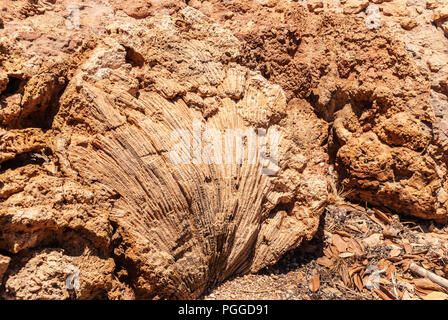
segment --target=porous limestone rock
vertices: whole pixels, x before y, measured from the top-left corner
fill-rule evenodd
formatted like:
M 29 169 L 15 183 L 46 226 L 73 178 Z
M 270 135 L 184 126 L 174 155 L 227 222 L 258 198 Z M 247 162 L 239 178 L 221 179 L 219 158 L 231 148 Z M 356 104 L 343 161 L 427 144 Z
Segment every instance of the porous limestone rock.
M 448 89 L 446 39 L 443 33 L 444 19 L 432 24 L 434 12 L 424 2 L 372 1 L 383 7 L 380 28 L 367 28 L 364 10 L 370 1 L 345 1 L 338 10 L 326 5 L 308 9 L 295 2 L 269 1 L 190 1 L 190 8 L 184 2 L 140 1 L 85 1 L 67 12 L 73 1 L 64 0 L 51 2 L 19 0 L 0 4 L 4 28 L 0 30 L 0 249 L 7 255 L 0 296 L 7 299 L 174 298 L 196 298 L 210 285 L 236 274 L 254 272 L 276 261 L 286 252 L 314 235 L 327 200 L 328 164 L 335 164 L 338 182 L 351 200 L 387 208 L 399 213 L 440 221 L 447 220 Z M 265 132 L 254 145 L 251 134 L 240 140 L 245 148 L 256 146 L 257 161 L 237 163 L 236 152 L 225 153 L 221 164 L 217 150 L 223 150 L 226 128 Z M 79 289 L 68 288 L 67 279 L 74 276 L 73 270 L 79 270 Z M 275 155 L 276 132 L 279 137 L 278 160 Z M 233 161 L 225 162 L 227 153 Z
M 136 20 L 131 15 L 105 26 L 104 34 L 87 42 L 73 54 L 61 54 L 52 61 L 30 70 L 20 58 L 20 47 L 4 56 L 15 67 L 4 66 L 10 80 L 16 83 L 4 92 L 5 107 L 2 114 L 2 199 L 0 248 L 15 255 L 6 276 L 3 297 L 8 299 L 67 298 L 70 293 L 63 285 L 64 269 L 73 264 L 80 270 L 80 287 L 76 294 L 79 299 L 122 297 L 130 285 L 136 298 L 196 298 L 210 285 L 235 274 L 253 272 L 277 261 L 283 254 L 314 235 L 327 198 L 327 155 L 322 147 L 326 134 L 308 134 L 316 126 L 320 133 L 326 133 L 326 123 L 299 105 L 287 105 L 283 89 L 265 79 L 261 74 L 237 63 L 241 52 L 241 43 L 234 35 L 197 10 L 187 7 L 177 13 Z M 172 156 L 180 139 L 186 147 L 188 159 Z M 244 136 L 230 136 L 231 144 L 226 144 L 228 130 L 242 132 Z M 243 147 L 241 164 L 233 145 Z M 198 134 L 206 137 L 198 148 Z M 20 97 L 16 104 L 8 100 L 14 96 Z M 30 272 L 42 261 L 36 274 Z M 28 281 L 37 283 L 33 286 L 23 285 Z
M 436 87 L 443 92 L 444 63 L 429 59 L 430 51 L 423 51 L 424 47 L 436 50 L 442 61 L 448 61 L 443 48 L 448 41 L 430 22 L 430 12 L 426 13 L 426 20 L 420 18 L 421 27 L 412 29 L 409 33 L 401 28 L 399 21 L 402 17 L 381 17 L 381 29 L 368 30 L 363 16 L 337 15 L 329 11 L 309 16 L 286 5 L 283 9 L 287 18 L 277 29 L 271 27 L 277 19 L 272 14 L 255 9 L 234 16 L 234 21 L 245 21 L 251 17 L 258 17 L 249 31 L 236 22 L 230 27 L 238 37 L 244 40 L 247 66 L 261 70 L 272 82 L 280 84 L 286 93 L 289 103 L 298 101 L 305 105 L 309 104 L 321 118 L 332 124 L 328 145 L 330 161 L 335 163 L 340 187 L 347 191 L 350 200 L 382 207 L 404 214 L 446 222 L 448 208 L 446 155 L 445 118 L 448 114 L 444 105 L 443 95 L 435 92 Z M 436 76 L 428 77 L 427 67 L 408 53 L 412 43 L 423 53 L 422 58 L 435 68 L 441 67 Z M 398 18 L 396 28 L 391 22 Z

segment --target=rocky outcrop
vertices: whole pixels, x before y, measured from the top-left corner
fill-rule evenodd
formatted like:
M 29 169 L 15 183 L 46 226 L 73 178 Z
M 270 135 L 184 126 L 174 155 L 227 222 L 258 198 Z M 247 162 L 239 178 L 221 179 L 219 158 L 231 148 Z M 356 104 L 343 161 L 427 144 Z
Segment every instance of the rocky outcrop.
M 380 9 L 366 11 L 369 1 L 347 1 L 340 7 L 317 1 L 305 4 L 270 1 L 189 1 L 189 6 L 182 2 L 132 1 L 125 5 L 117 1 L 86 1 L 77 7 L 64 1 L 16 1 L 3 12 L 4 29 L 0 29 L 0 204 L 0 268 L 0 294 L 5 299 L 126 298 L 196 298 L 212 284 L 236 274 L 254 272 L 277 261 L 285 253 L 316 233 L 320 215 L 329 201 L 327 181 L 335 179 L 351 200 L 426 219 L 447 221 L 447 209 L 445 111 L 446 83 L 443 23 L 438 4 L 410 7 L 404 2 L 374 1 Z M 367 13 L 381 13 L 381 21 L 367 24 Z M 422 20 L 412 20 L 417 9 L 426 14 Z M 438 40 L 441 47 L 427 42 Z
M 375 10 L 349 12 L 345 15 L 337 14 L 355 5 L 347 1 L 343 6 L 332 6 L 330 2 L 324 4 L 321 11 L 307 7 L 313 13 L 309 14 L 292 5 L 280 4 L 274 8 L 254 7 L 246 11 L 238 11 L 227 25 L 245 44 L 244 64 L 261 71 L 269 80 L 284 87 L 289 105 L 298 101 L 313 108 L 319 117 L 332 124 L 328 144 L 331 165 L 335 166 L 339 183 L 353 201 L 384 207 L 394 211 L 427 219 L 446 221 L 447 217 L 446 153 L 444 127 L 445 108 L 442 101 L 444 95 L 437 94 L 436 88 L 442 89 L 444 62 L 448 61 L 442 47 L 448 40 L 431 24 L 432 10 L 416 21 L 422 25 L 408 32 L 402 26 L 404 16 L 414 19 L 419 10 L 424 10 L 419 3 L 411 5 L 401 1 L 379 3 Z M 438 51 L 436 56 L 426 56 L 420 61 L 412 57 L 411 45 L 418 48 L 433 48 Z M 380 21 L 374 21 L 380 28 L 370 28 L 368 24 L 371 12 L 379 12 Z M 428 67 L 421 67 L 427 62 L 439 71 L 438 76 L 427 72 Z M 283 15 L 282 24 L 278 22 L 277 14 Z
M 326 170 L 327 156 L 322 145 L 326 136 L 326 124 L 299 104 L 287 106 L 284 91 L 261 76 L 236 62 L 241 54 L 241 43 L 229 32 L 193 8 L 187 7 L 174 16 L 165 15 L 138 22 L 126 17 L 106 27 L 104 36 L 89 41 L 76 54 L 58 57 L 67 61 L 44 66 L 30 74 L 17 72 L 16 80 L 12 80 L 11 71 L 6 69 L 9 78 L 5 95 L 4 132 L 2 166 L 2 249 L 14 254 L 4 285 L 4 298 L 64 298 L 69 293 L 63 282 L 65 269 L 72 264 L 79 269 L 80 283 L 77 298 L 112 297 L 131 288 L 137 298 L 161 297 L 180 298 L 197 297 L 208 285 L 225 279 L 233 274 L 252 272 L 277 261 L 280 256 L 314 234 L 326 202 L 327 187 Z M 179 150 L 187 151 L 187 158 L 174 153 L 178 140 L 184 143 Z M 38 276 L 35 287 L 24 286 L 22 280 Z M 53 290 L 45 285 L 51 277 L 59 285 Z M 42 259 L 36 276 L 29 271 Z M 17 95 L 19 103 L 13 104 L 6 99 Z M 226 136 L 227 132 L 242 132 L 241 136 Z M 321 128 L 312 135 L 306 135 L 313 127 Z M 22 67 L 18 56 L 15 68 Z M 9 81 L 17 81 L 13 88 Z M 204 146 L 196 146 L 202 139 Z

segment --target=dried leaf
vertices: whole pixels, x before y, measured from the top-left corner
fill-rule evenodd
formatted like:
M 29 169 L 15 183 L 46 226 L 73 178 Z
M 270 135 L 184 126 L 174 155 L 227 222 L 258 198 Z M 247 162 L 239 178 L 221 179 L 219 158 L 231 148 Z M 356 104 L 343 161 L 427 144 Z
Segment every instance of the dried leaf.
M 339 254 L 339 257 L 342 258 L 346 258 L 354 256 L 354 253 L 346 252 Z
M 422 297 L 432 292 L 433 292 L 433 290 L 429 290 L 420 288 L 419 287 L 415 287 L 414 290 L 414 292 L 420 296 L 421 297 Z
M 336 247 L 337 246 L 331 245 L 330 247 L 332 254 L 333 257 L 338 257 L 339 253 L 340 253 Z
M 343 237 L 351 238 L 351 236 L 348 232 L 337 230 L 334 231 L 334 232 L 339 235 Z
M 391 257 L 387 259 L 390 261 L 396 263 L 396 264 L 401 262 L 402 260 L 403 259 L 399 256 L 397 257 Z
M 411 255 L 407 254 L 408 255 L 403 255 L 403 258 L 406 259 L 421 260 L 425 260 L 425 258 L 414 254 L 415 255 Z
M 323 251 L 324 255 L 328 258 L 332 258 L 333 257 L 333 253 L 330 247 L 327 247 L 323 249 Z
M 448 294 L 438 291 L 434 291 L 423 297 L 424 300 L 448 300 Z
M 318 264 L 328 268 L 331 268 L 333 266 L 334 262 L 333 260 L 328 258 L 329 257 L 323 256 L 325 257 L 319 257 L 316 261 Z
M 364 245 L 368 247 L 374 247 L 380 244 L 381 242 L 381 236 L 379 233 L 375 233 L 362 240 L 363 245 Z
M 436 291 L 441 290 L 441 287 L 427 278 L 417 278 L 419 279 L 414 279 L 413 281 L 416 287 L 421 290 L 421 289 L 426 290 L 432 290 Z
M 352 278 L 353 274 L 354 274 L 364 270 L 364 266 L 355 266 L 351 268 L 350 267 L 349 274 Z
M 375 289 L 374 292 L 383 300 L 394 300 L 391 298 L 386 294 L 380 290 L 379 289 Z
M 353 252 L 356 256 L 360 257 L 364 255 L 365 253 L 363 248 L 356 239 L 350 239 L 348 246 L 349 252 Z
M 391 300 L 395 300 L 396 299 L 394 294 L 391 292 L 385 287 L 381 285 L 380 286 L 380 290 L 388 296 Z
M 384 242 L 384 243 L 393 247 L 394 248 L 402 248 L 401 245 L 396 242 L 392 241 L 394 240 L 389 239 L 385 239 Z
M 405 239 L 403 239 L 404 249 L 406 253 L 407 254 L 411 254 L 412 252 L 412 247 L 409 242 L 409 240 Z
M 320 286 L 320 275 L 316 275 L 309 280 L 308 285 L 309 289 L 313 292 L 317 292 L 319 290 Z
M 360 233 L 362 232 L 360 229 L 355 226 L 348 224 L 347 227 L 348 228 L 352 230 L 353 231 Z
M 395 248 L 391 250 L 390 253 L 390 257 L 398 257 L 400 255 L 401 251 L 401 249 Z
M 386 214 L 375 208 L 373 208 L 373 211 L 376 217 L 387 224 L 390 224 L 392 221 Z
M 362 282 L 361 278 L 359 274 L 354 274 L 353 279 L 353 281 L 356 287 L 359 291 L 362 291 L 363 287 L 363 280 Z
M 445 277 L 445 272 L 441 270 L 438 269 L 433 272 L 439 276 L 444 277 Z
M 403 296 L 402 296 L 401 300 L 412 300 L 412 299 L 409 293 L 407 292 L 409 291 L 404 290 Z
M 347 249 L 347 244 L 342 238 L 342 237 L 337 234 L 334 234 L 332 238 L 333 242 L 333 243 L 336 247 L 338 251 L 342 253 L 346 251 Z
M 390 265 L 386 270 L 386 274 L 388 279 L 390 280 L 392 279 L 392 275 L 396 270 L 396 269 L 394 265 Z
M 376 217 L 374 214 L 369 214 L 368 216 L 369 218 L 380 226 L 381 226 L 382 229 L 384 229 L 387 227 L 383 224 L 385 223 L 383 223 L 377 218 Z
M 400 231 L 400 230 L 397 229 L 390 226 L 383 229 L 382 233 L 384 237 L 393 238 L 397 237 Z
M 433 263 L 426 261 L 421 263 L 422 267 L 424 267 L 426 269 L 430 270 L 434 268 L 436 266 Z
M 398 281 L 400 282 L 413 283 L 413 280 L 407 279 L 398 275 L 396 275 L 397 282 Z
M 410 265 L 412 262 L 412 260 L 409 260 L 407 259 L 403 261 L 402 264 L 403 271 L 406 272 L 408 270 L 409 270 Z
M 349 275 L 347 268 L 345 265 L 343 265 L 339 272 L 342 279 L 344 283 L 347 287 L 351 287 L 352 286 L 352 282 Z
M 378 283 L 386 285 L 391 285 L 392 283 L 391 281 L 386 278 L 381 278 L 377 280 L 380 282 Z

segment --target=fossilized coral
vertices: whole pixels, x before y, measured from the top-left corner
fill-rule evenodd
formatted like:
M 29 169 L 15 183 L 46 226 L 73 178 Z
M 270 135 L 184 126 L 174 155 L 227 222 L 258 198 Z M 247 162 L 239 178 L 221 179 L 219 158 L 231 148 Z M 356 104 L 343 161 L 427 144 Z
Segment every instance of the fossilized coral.
M 349 198 L 424 218 L 443 220 L 447 217 L 446 155 L 443 68 L 438 60 L 429 61 L 430 75 L 406 52 L 404 44 L 388 29 L 367 30 L 364 18 L 324 13 L 315 16 L 324 6 L 309 6 L 310 14 L 296 4 L 238 2 L 192 2 L 200 11 L 179 2 L 162 10 L 138 1 L 125 8 L 114 1 L 81 8 L 93 14 L 82 16 L 80 29 L 66 27 L 59 11 L 67 9 L 57 1 L 47 13 L 38 2 L 24 15 L 24 1 L 16 1 L 0 41 L 1 130 L 0 135 L 0 208 L 1 290 L 3 298 L 68 298 L 70 293 L 65 286 L 67 268 L 79 269 L 80 285 L 76 298 L 196 298 L 210 285 L 239 273 L 254 272 L 277 261 L 281 255 L 314 235 L 327 200 L 327 180 L 336 177 Z M 228 152 L 225 137 L 230 128 L 242 133 L 243 163 L 237 162 L 236 152 Z M 368 1 L 350 1 L 346 14 L 362 12 Z M 180 163 L 173 161 L 172 151 L 178 146 L 187 153 Z M 275 132 L 280 137 L 277 158 L 273 149 Z M 339 177 L 328 175 L 328 164 L 334 164 Z M 26 26 L 9 22 L 26 18 Z M 258 158 L 248 162 L 252 148 Z M 251 139 L 260 130 L 268 134 Z

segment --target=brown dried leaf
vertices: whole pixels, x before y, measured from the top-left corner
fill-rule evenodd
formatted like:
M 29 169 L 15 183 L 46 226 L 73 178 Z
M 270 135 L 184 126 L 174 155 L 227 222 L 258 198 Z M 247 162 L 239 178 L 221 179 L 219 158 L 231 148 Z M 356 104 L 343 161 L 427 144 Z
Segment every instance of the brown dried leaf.
M 356 256 L 360 257 L 364 255 L 365 253 L 362 246 L 361 246 L 357 240 L 352 238 L 349 242 L 348 244 L 348 248 L 349 252 L 351 252 L 355 253 Z
M 383 300 L 394 300 L 391 298 L 386 294 L 380 290 L 379 289 L 375 289 L 374 292 Z
M 409 293 L 407 292 L 409 291 L 404 290 L 403 297 L 402 295 L 401 300 L 412 300 L 412 299 Z
M 429 279 L 425 278 L 416 278 L 418 279 L 414 279 L 413 281 L 415 285 L 418 289 L 438 291 L 442 289 L 440 286 L 433 282 Z
M 362 291 L 363 289 L 363 281 L 361 279 L 360 275 L 356 273 L 353 277 L 353 281 L 356 287 L 359 291 Z
M 313 292 L 317 292 L 319 290 L 320 286 L 320 276 L 319 274 L 313 277 L 309 280 L 308 285 L 309 289 Z
M 351 287 L 352 286 L 352 282 L 348 271 L 346 266 L 344 265 L 343 265 L 340 270 L 339 272 L 342 279 L 344 283 L 347 287 Z
M 338 257 L 339 253 L 340 253 L 336 247 L 337 246 L 331 245 L 330 247 L 332 254 L 333 257 Z
M 448 300 L 448 294 L 438 291 L 434 291 L 423 297 L 424 300 Z
M 380 259 L 382 260 L 379 260 L 377 264 L 379 269 L 387 269 L 391 263 L 391 262 L 385 259 Z
M 438 276 L 445 277 L 445 272 L 441 270 L 437 269 L 439 270 L 435 270 L 434 273 L 438 275 Z
M 346 252 L 339 254 L 339 257 L 342 258 L 346 258 L 354 256 L 354 253 L 349 252 Z
M 394 240 L 389 239 L 385 239 L 384 242 L 386 244 L 394 247 L 401 248 L 402 246 L 396 242 L 392 241 Z
M 384 237 L 393 238 L 397 237 L 400 231 L 400 230 L 397 229 L 390 226 L 389 226 L 384 229 L 383 229 L 382 233 Z
M 408 270 L 409 270 L 410 265 L 412 262 L 412 260 L 407 259 L 403 261 L 402 264 L 403 271 L 406 272 Z
M 413 278 L 412 280 L 402 277 L 398 275 L 396 275 L 396 278 L 398 282 L 400 282 L 413 283 Z
M 412 246 L 410 244 L 408 239 L 403 239 L 404 249 L 407 255 L 408 254 L 412 254 Z
M 343 237 L 351 238 L 351 235 L 347 232 L 339 230 L 336 230 L 333 232 Z
M 337 250 L 341 253 L 346 252 L 347 248 L 347 244 L 342 238 L 342 237 L 337 234 L 333 234 L 332 241 L 333 239 L 333 244 L 336 246 Z
M 415 290 L 413 291 L 421 297 L 423 298 L 423 296 L 424 296 L 432 292 L 433 292 L 433 290 L 429 290 L 420 288 L 418 287 L 414 287 Z
M 420 263 L 423 265 L 421 266 L 425 268 L 426 269 L 430 269 L 428 270 L 434 269 L 436 265 L 434 263 L 427 261 L 425 262 Z
M 323 251 L 324 255 L 328 258 L 332 258 L 334 256 L 332 251 L 330 247 L 327 247 L 323 249 Z
M 393 274 L 396 270 L 395 266 L 394 265 L 390 265 L 386 270 L 386 274 L 388 279 L 391 280 L 392 276 L 392 272 Z
M 353 274 L 354 274 L 364 270 L 364 266 L 354 266 L 352 267 L 351 267 L 349 271 L 349 274 L 352 278 Z
M 368 216 L 369 218 L 380 226 L 381 226 L 382 229 L 385 229 L 386 227 L 383 222 L 382 222 L 377 218 L 376 217 L 374 214 L 368 214 Z
M 425 260 L 425 258 L 414 254 L 415 255 L 411 255 L 407 254 L 405 255 L 403 255 L 403 259 L 421 260 Z
M 388 296 L 391 300 L 395 300 L 396 299 L 394 294 L 388 290 L 385 286 L 381 285 L 380 286 L 380 290 Z
M 358 232 L 356 233 L 361 233 L 362 231 L 358 228 L 355 226 L 348 224 L 347 227 L 348 228 L 352 230 L 353 231 Z
M 333 266 L 334 262 L 333 260 L 328 258 L 329 257 L 323 256 L 325 257 L 319 257 L 316 261 L 318 264 L 328 268 L 331 268 Z
M 387 224 L 390 224 L 392 221 L 386 214 L 375 208 L 373 208 L 373 211 L 376 217 Z
M 390 257 L 398 257 L 400 255 L 401 251 L 401 249 L 395 248 L 391 250 L 390 253 Z
M 375 233 L 362 240 L 362 243 L 367 247 L 374 247 L 380 244 L 381 242 L 381 236 L 379 233 Z

